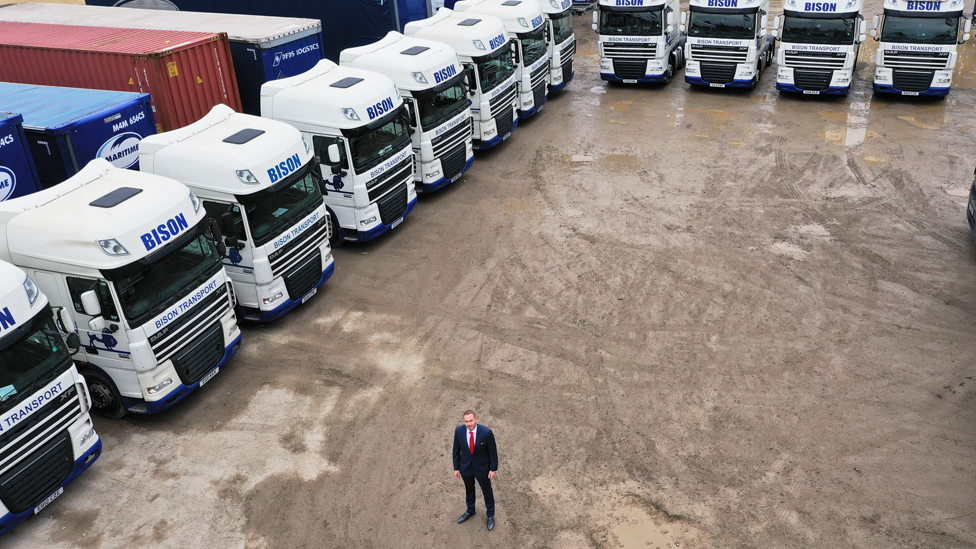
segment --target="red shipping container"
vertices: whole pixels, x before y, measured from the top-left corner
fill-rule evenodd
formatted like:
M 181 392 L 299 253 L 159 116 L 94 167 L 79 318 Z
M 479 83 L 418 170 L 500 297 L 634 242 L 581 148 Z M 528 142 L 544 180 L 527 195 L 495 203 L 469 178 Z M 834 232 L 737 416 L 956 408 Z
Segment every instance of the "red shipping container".
M 215 104 L 224 103 L 240 113 L 241 106 L 227 35 L 201 32 L 166 31 L 5 22 L 0 22 L 0 81 L 19 83 L 151 93 L 158 131 L 169 131 L 200 120 Z

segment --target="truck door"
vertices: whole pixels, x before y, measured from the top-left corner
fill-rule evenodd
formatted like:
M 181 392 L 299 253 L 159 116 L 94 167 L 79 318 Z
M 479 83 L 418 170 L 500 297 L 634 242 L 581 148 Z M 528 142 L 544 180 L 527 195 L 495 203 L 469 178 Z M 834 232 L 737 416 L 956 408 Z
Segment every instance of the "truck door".
M 202 200 L 203 205 L 209 217 L 217 221 L 226 240 L 236 237 L 237 242 L 243 246 L 233 246 L 228 243 L 227 252 L 222 258 L 222 262 L 230 279 L 234 282 L 238 299 L 243 306 L 258 308 L 257 295 L 254 290 L 255 276 L 253 267 L 254 253 L 246 232 L 241 205 L 207 200 Z
M 107 281 L 101 279 L 67 276 L 65 278 L 71 305 L 86 361 L 100 368 L 111 377 L 122 395 L 137 398 L 143 397 L 129 349 L 129 343 L 124 323 L 120 319 L 118 308 Z M 105 328 L 98 330 L 94 329 L 91 322 L 98 317 L 86 313 L 82 304 L 82 293 L 95 290 L 101 310 L 100 316 L 104 321 Z
M 353 179 L 349 174 L 349 162 L 344 138 L 330 136 L 312 135 L 314 157 L 319 164 L 323 179 L 322 189 L 326 204 L 338 219 L 335 220 L 341 228 L 357 230 L 355 215 L 355 203 L 352 183 Z M 328 150 L 333 143 L 338 146 L 340 157 L 338 162 L 334 163 L 329 159 Z

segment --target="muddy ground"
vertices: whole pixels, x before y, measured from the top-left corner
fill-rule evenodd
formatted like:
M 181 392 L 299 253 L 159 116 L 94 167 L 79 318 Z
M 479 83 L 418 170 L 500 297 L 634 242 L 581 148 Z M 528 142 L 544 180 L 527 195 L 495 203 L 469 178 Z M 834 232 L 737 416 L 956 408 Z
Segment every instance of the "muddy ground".
M 578 19 L 579 55 L 575 82 L 500 148 L 481 154 L 465 179 L 422 202 L 401 227 L 377 242 L 336 249 L 337 272 L 315 299 L 278 323 L 246 327 L 244 349 L 209 385 L 166 414 L 96 422 L 105 445 L 104 456 L 57 501 L 0 542 L 9 547 L 121 548 L 143 546 L 221 548 L 375 547 L 682 548 L 976 547 L 976 324 L 976 253 L 965 222 L 965 202 L 976 159 L 976 47 L 967 43 L 950 99 L 930 101 L 873 97 L 870 88 L 875 42 L 864 44 L 856 87 L 847 99 L 788 97 L 776 93 L 773 67 L 755 92 L 693 91 L 679 79 L 666 87 L 608 85 L 599 80 L 596 45 L 586 19 Z M 501 463 L 496 484 L 498 527 L 487 533 L 481 499 L 477 518 L 459 526 L 454 521 L 464 508 L 462 484 L 451 477 L 451 432 L 469 406 L 496 432 Z

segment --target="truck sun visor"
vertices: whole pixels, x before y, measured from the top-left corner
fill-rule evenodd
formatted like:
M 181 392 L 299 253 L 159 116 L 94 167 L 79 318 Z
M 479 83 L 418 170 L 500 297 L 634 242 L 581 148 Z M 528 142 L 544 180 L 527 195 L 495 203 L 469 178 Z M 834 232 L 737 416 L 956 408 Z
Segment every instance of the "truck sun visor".
M 128 187 L 120 187 L 91 202 L 89 206 L 104 208 L 111 208 L 140 193 L 144 190 L 141 189 Z
M 244 144 L 257 137 L 265 133 L 266 131 L 252 128 L 248 128 L 239 131 L 222 140 L 223 142 L 233 144 Z

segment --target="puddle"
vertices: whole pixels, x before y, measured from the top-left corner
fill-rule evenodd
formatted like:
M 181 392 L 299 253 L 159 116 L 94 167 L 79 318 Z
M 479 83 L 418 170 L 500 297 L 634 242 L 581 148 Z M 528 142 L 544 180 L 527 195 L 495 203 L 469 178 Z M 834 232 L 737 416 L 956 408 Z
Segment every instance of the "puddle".
M 564 156 L 564 160 L 568 162 L 590 162 L 594 160 L 593 156 L 579 155 Z
M 864 156 L 863 159 L 865 162 L 873 166 L 879 166 L 885 163 L 884 159 L 873 156 Z
M 610 101 L 607 105 L 612 111 L 619 112 L 624 112 L 629 110 L 631 106 L 634 102 L 634 100 L 622 100 L 618 101 Z
M 819 113 L 824 119 L 845 124 L 848 122 L 848 113 L 844 112 L 820 111 Z
M 744 146 L 744 143 L 741 141 L 737 141 L 732 140 L 728 141 L 728 143 L 733 146 L 737 146 L 739 147 Z
M 618 124 L 624 125 L 630 123 L 626 121 L 621 121 L 613 119 L 611 119 L 610 118 L 609 123 Z
M 677 526 L 666 522 L 656 521 L 643 510 L 631 507 L 619 510 L 616 518 L 621 521 L 617 526 L 611 529 L 611 533 L 616 539 L 618 547 L 625 549 L 660 549 L 681 547 L 682 533 Z
M 936 130 L 941 129 L 941 126 L 931 123 L 922 122 L 917 120 L 915 116 L 897 116 L 898 119 L 906 121 L 914 126 L 919 128 Z
M 867 118 L 866 113 L 871 109 L 871 99 L 865 101 L 852 101 L 849 110 L 845 112 L 831 111 L 819 111 L 820 116 L 827 121 L 844 124 L 843 128 L 825 130 L 821 135 L 826 141 L 846 147 L 855 146 L 860 144 L 870 137 L 879 137 L 878 133 L 867 130 Z

